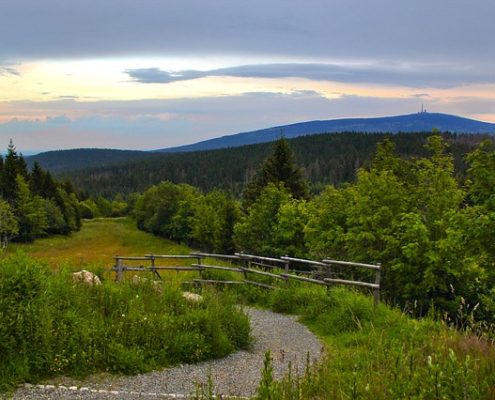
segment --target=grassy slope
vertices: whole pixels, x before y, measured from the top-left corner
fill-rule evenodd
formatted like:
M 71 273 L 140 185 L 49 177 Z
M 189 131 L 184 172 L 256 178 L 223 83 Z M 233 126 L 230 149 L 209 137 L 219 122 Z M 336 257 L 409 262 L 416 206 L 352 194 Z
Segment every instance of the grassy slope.
M 21 254 L 0 260 L 0 398 L 4 398 L 2 391 L 14 390 L 19 382 L 37 382 L 42 379 L 62 375 L 82 378 L 88 374 L 107 372 L 134 374 L 185 362 L 196 362 L 212 358 L 222 357 L 239 348 L 246 348 L 249 343 L 249 320 L 236 305 L 233 297 L 211 291 L 204 293 L 203 301 L 199 303 L 188 302 L 182 295 L 181 286 L 168 283 L 159 288 L 150 282 L 116 284 L 111 281 L 104 281 L 102 285 L 94 286 L 74 283 L 66 270 L 60 274 L 44 263 Z
M 418 320 L 412 319 L 397 309 L 392 309 L 384 303 L 375 308 L 371 297 L 342 288 L 326 289 L 303 284 L 291 287 L 283 287 L 267 295 L 264 302 L 276 311 L 301 315 L 302 321 L 318 334 L 325 344 L 327 356 L 316 368 L 310 369 L 303 380 L 292 377 L 275 384 L 267 379 L 268 384 L 261 388 L 258 400 L 273 399 L 289 400 L 323 399 L 381 399 L 385 400 L 406 399 L 426 400 L 435 399 L 495 399 L 495 348 L 490 340 L 468 332 L 462 333 L 429 318 Z
M 93 220 L 84 221 L 82 229 L 69 236 L 56 236 L 40 239 L 31 244 L 13 244 L 9 246 L 8 253 L 12 254 L 19 250 L 24 251 L 29 256 L 47 261 L 52 267 L 57 268 L 67 266 L 71 269 L 95 269 L 112 266 L 114 255 L 137 256 L 149 253 L 162 254 L 189 254 L 189 248 L 138 230 L 135 226 L 135 222 L 129 218 L 101 218 Z
M 92 373 L 105 371 L 131 373 L 143 372 L 181 362 L 194 362 L 224 356 L 237 348 L 247 346 L 249 331 L 247 319 L 233 303 L 234 297 L 210 291 L 204 294 L 206 299 L 200 304 L 190 304 L 181 297 L 181 286 L 170 282 L 197 276 L 195 272 L 180 274 L 171 271 L 166 278 L 168 284 L 160 291 L 148 282 L 117 285 L 110 281 L 114 274 L 103 274 L 106 279 L 101 286 L 89 287 L 71 284 L 70 271 L 83 268 L 94 271 L 100 275 L 111 266 L 115 255 L 138 256 L 148 253 L 163 254 L 188 254 L 192 249 L 138 230 L 131 218 L 107 218 L 84 221 L 82 229 L 69 236 L 55 236 L 38 240 L 30 244 L 13 244 L 9 246 L 7 256 L 0 258 L 0 317 L 0 399 L 4 390 L 12 390 L 19 381 L 36 382 L 41 379 L 62 374 L 79 377 Z M 161 264 L 178 263 L 174 260 L 162 260 Z M 61 273 L 52 274 L 52 270 L 61 270 Z
M 248 287 L 240 290 L 255 303 L 267 306 L 278 311 L 304 315 L 303 321 L 326 342 L 328 357 L 310 377 L 297 385 L 297 396 L 289 387 L 295 382 L 283 384 L 280 388 L 271 387 L 277 394 L 276 398 L 298 399 L 321 398 L 335 399 L 364 398 L 384 399 L 407 398 L 425 399 L 436 398 L 457 398 L 478 399 L 495 398 L 495 351 L 490 342 L 471 335 L 464 335 L 430 320 L 417 321 L 409 318 L 398 310 L 393 310 L 383 304 L 375 310 L 370 297 L 340 289 L 328 293 L 320 287 L 293 284 L 296 290 L 283 287 L 273 293 Z M 188 248 L 137 230 L 132 220 L 124 218 L 120 219 L 101 219 L 85 222 L 82 230 L 69 237 L 57 237 L 39 240 L 29 245 L 15 245 L 10 248 L 9 253 L 22 248 L 28 255 L 45 259 L 54 267 L 66 265 L 75 268 L 85 267 L 92 268 L 110 267 L 114 254 L 127 255 L 189 253 Z

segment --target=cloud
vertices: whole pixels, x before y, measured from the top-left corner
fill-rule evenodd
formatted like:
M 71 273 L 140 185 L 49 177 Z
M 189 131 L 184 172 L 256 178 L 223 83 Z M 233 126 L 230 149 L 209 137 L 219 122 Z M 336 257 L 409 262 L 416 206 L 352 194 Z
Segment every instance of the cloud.
M 165 71 L 158 68 L 129 69 L 125 71 L 133 81 L 141 83 L 161 83 L 165 84 L 208 77 L 223 76 L 247 78 L 302 78 L 319 81 L 329 81 L 349 83 L 364 83 L 407 86 L 418 88 L 434 87 L 439 88 L 445 88 L 454 87 L 470 83 L 495 83 L 495 74 L 481 71 L 462 68 L 450 65 L 403 65 L 390 63 L 386 64 L 367 64 L 361 65 L 313 63 L 276 63 L 272 64 L 244 65 L 232 67 L 215 69 L 204 71 L 195 70 Z
M 2 0 L 0 14 L 0 36 L 3 40 L 0 49 L 0 59 L 92 58 L 129 55 L 204 56 L 239 55 L 256 57 L 261 61 L 271 57 L 314 60 L 328 59 L 403 60 L 423 62 L 445 61 L 460 65 L 494 67 L 495 52 L 488 50 L 493 48 L 495 4 L 492 0 L 479 0 L 474 3 L 463 0 L 438 0 L 420 3 L 391 0 L 377 0 L 370 2 L 359 0 L 312 0 L 303 2 L 280 0 L 252 0 L 248 1 L 216 0 L 207 1 L 187 0 L 121 0 L 117 2 L 96 0 L 74 1 L 46 0 Z
M 0 63 L 0 76 L 20 76 L 20 74 L 18 70 L 14 67 L 10 65 L 1 65 Z
M 62 95 L 64 96 L 60 96 L 56 97 L 59 99 L 66 100 L 75 100 L 80 98 L 79 96 L 71 95 Z M 50 94 L 45 92 L 45 93 L 42 94 Z

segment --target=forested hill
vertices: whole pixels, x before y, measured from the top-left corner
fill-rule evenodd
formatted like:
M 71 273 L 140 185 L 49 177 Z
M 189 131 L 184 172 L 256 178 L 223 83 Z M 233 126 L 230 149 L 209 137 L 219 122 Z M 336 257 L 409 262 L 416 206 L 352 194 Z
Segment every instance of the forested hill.
M 312 121 L 283 126 L 264 129 L 256 131 L 221 137 L 190 145 L 152 151 L 117 150 L 111 149 L 80 149 L 49 151 L 25 158 L 29 167 L 36 161 L 44 168 L 56 174 L 85 168 L 104 167 L 139 159 L 150 158 L 162 153 L 178 153 L 219 149 L 271 142 L 282 136 L 288 139 L 304 136 L 328 133 L 347 132 L 387 133 L 409 132 L 431 132 L 434 127 L 442 132 L 463 133 L 482 133 L 495 134 L 495 124 L 487 123 L 445 114 L 426 113 L 422 113 L 391 117 L 352 119 L 343 119 L 323 121 Z
M 462 133 L 476 133 L 495 134 L 495 124 L 488 123 L 447 114 L 422 112 L 407 115 L 373 118 L 361 118 L 326 120 L 310 121 L 235 134 L 212 139 L 189 145 L 156 150 L 162 152 L 186 152 L 216 149 L 268 142 L 275 140 L 281 136 L 288 138 L 325 133 L 350 132 L 366 132 L 370 133 L 385 132 L 393 133 L 406 132 L 431 132 L 433 128 L 443 132 Z
M 25 158 L 29 168 L 37 162 L 44 168 L 56 174 L 59 173 L 89 167 L 100 167 L 112 165 L 122 162 L 145 158 L 155 155 L 154 153 L 143 151 L 104 149 L 97 149 L 86 148 L 82 149 L 61 150 L 45 152 Z
M 219 188 L 239 194 L 247 181 L 253 176 L 258 166 L 271 151 L 272 143 L 270 143 L 199 152 L 167 154 L 133 161 L 116 165 L 86 169 L 67 173 L 63 176 L 71 179 L 76 187 L 88 193 L 112 198 L 118 193 L 125 195 L 135 192 L 141 192 L 150 186 L 164 180 L 169 180 L 176 183 L 187 183 L 204 190 Z M 410 157 L 423 155 L 427 153 L 424 147 L 426 138 L 431 133 L 396 134 L 338 133 L 306 136 L 288 140 L 289 144 L 295 155 L 296 162 L 304 169 L 304 173 L 311 183 L 313 190 L 318 190 L 324 184 L 336 184 L 352 181 L 358 168 L 368 164 L 376 149 L 377 143 L 389 137 L 396 143 L 398 153 Z M 481 135 L 463 135 L 445 134 L 455 158 L 456 167 L 461 174 L 464 169 L 463 155 L 469 151 L 485 137 Z

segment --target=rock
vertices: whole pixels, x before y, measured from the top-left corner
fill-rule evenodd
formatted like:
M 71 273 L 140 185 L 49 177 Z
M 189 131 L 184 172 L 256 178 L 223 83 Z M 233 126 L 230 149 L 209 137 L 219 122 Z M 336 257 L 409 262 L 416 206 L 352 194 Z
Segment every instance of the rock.
M 72 276 L 74 282 L 78 282 L 87 284 L 92 285 L 101 285 L 101 282 L 98 276 L 89 271 L 85 270 L 81 270 L 81 271 L 73 273 Z
M 192 302 L 197 303 L 203 301 L 203 297 L 200 295 L 195 293 L 189 292 L 183 292 L 182 295 L 186 300 Z

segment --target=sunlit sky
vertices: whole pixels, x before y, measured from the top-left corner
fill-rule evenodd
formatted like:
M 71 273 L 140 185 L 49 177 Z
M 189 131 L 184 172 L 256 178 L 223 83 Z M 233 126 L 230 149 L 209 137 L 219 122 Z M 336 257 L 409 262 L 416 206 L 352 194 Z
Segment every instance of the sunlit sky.
M 11 137 L 18 149 L 27 154 L 45 150 L 84 147 L 104 147 L 127 149 L 155 149 L 191 143 L 218 136 L 308 120 L 409 114 L 419 111 L 423 103 L 427 111 L 454 114 L 495 123 L 495 54 L 493 50 L 495 1 L 444 0 L 407 2 L 393 0 L 308 0 L 304 1 L 264 0 L 237 1 L 227 0 L 70 0 L 0 0 L 0 145 L 5 149 Z

